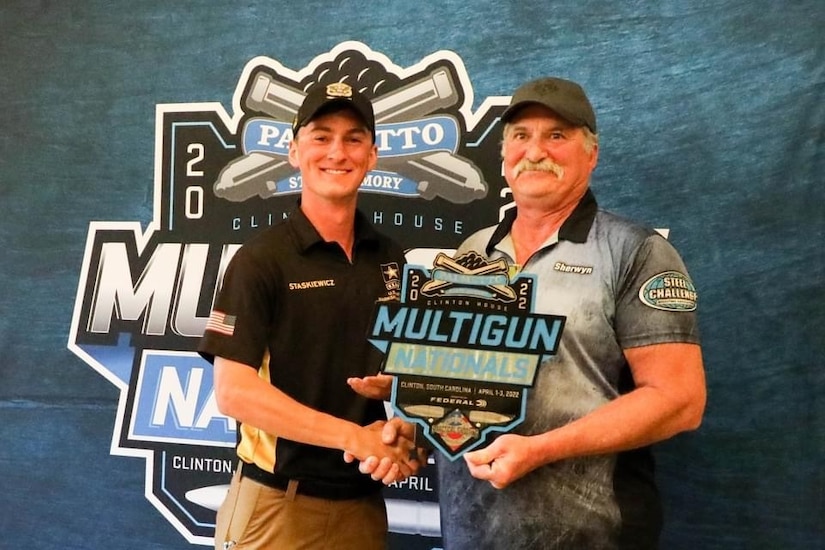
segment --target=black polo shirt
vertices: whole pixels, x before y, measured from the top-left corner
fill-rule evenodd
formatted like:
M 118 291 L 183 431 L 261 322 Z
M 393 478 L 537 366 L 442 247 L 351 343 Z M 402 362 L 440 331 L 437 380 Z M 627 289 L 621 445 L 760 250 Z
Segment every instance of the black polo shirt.
M 346 383 L 347 378 L 371 375 L 378 372 L 383 355 L 367 341 L 367 331 L 376 300 L 397 299 L 404 254 L 400 246 L 376 231 L 359 211 L 356 217 L 356 236 L 352 263 L 337 243 L 325 243 L 299 207 L 285 220 L 261 233 L 242 246 L 230 262 L 199 350 L 202 356 L 211 361 L 217 356 L 247 364 L 283 392 L 309 407 L 363 425 L 386 418 L 382 402 L 359 397 Z M 239 429 L 238 455 L 246 462 L 256 464 L 261 470 L 300 480 L 312 479 L 344 486 L 351 484 L 362 488 L 371 478 L 358 472 L 356 464 L 345 464 L 341 451 L 298 443 L 242 425 Z

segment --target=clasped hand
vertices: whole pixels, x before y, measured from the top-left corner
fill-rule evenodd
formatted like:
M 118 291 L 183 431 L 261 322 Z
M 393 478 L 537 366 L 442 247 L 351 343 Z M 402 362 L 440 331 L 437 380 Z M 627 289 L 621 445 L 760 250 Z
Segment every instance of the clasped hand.
M 421 450 L 416 448 L 414 441 L 415 425 L 404 422 L 397 416 L 386 422 L 379 421 L 367 426 L 364 430 L 371 438 L 375 438 L 371 443 L 376 452 L 369 452 L 350 450 L 344 451 L 344 460 L 349 463 L 359 459 L 359 471 L 370 476 L 375 480 L 379 480 L 386 485 L 406 478 L 415 474 L 426 461 L 426 456 Z
M 359 471 L 370 476 L 375 480 L 381 480 L 385 485 L 402 480 L 416 473 L 426 461 L 426 452 L 415 447 L 415 426 L 395 417 L 386 422 L 376 422 L 366 428 L 377 433 L 381 445 L 392 447 L 394 451 L 383 454 L 372 453 L 362 457 L 348 449 L 344 454 L 344 460 L 349 463 L 359 459 Z M 393 376 L 380 373 L 376 375 L 359 378 L 348 378 L 347 383 L 356 393 L 371 399 L 387 400 L 390 398 Z

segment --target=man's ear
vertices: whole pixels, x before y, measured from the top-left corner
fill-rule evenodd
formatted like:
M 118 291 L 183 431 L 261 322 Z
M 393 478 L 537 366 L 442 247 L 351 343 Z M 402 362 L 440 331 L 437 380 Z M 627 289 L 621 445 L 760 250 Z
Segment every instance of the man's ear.
M 294 137 L 290 142 L 289 146 L 288 155 L 288 160 L 291 165 L 295 168 L 299 168 L 299 155 L 298 148 L 296 143 L 297 139 Z
M 372 171 L 377 166 L 378 154 L 378 150 L 377 145 L 374 144 L 372 148 L 371 154 L 371 158 L 369 166 L 368 171 Z
M 598 158 L 599 148 L 598 144 L 594 144 L 592 149 L 590 153 L 591 157 L 590 161 L 591 171 L 595 170 L 598 162 Z

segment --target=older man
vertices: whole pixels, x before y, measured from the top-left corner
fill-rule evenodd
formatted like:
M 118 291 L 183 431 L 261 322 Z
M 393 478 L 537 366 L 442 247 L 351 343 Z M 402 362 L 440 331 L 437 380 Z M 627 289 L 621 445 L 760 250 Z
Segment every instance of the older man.
M 654 480 L 650 445 L 699 426 L 707 398 L 695 311 L 697 295 L 681 258 L 667 240 L 653 230 L 599 209 L 589 186 L 599 151 L 595 112 L 580 85 L 560 78 L 542 78 L 519 87 L 505 112 L 502 151 L 505 178 L 517 204 L 500 223 L 471 235 L 457 250 L 457 257 L 473 251 L 490 260 L 504 259 L 516 271 L 537 277 L 535 312 L 567 316 L 557 355 L 540 366 L 534 388 L 529 391 L 525 421 L 512 433 L 500 436 L 485 448 L 464 454 L 464 461 L 438 461 L 443 542 L 447 550 L 656 548 L 661 525 L 661 509 Z M 373 461 L 362 464 L 362 471 L 383 474 Z M 385 430 L 386 441 L 394 437 L 391 427 Z

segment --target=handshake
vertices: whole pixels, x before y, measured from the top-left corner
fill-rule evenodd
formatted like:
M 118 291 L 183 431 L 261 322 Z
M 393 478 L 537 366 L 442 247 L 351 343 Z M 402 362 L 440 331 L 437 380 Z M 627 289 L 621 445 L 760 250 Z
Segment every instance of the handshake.
M 416 444 L 416 425 L 405 422 L 398 416 L 386 421 L 376 422 L 359 430 L 366 440 L 372 440 L 373 447 L 369 450 L 363 447 L 356 451 L 356 446 L 347 446 L 344 455 L 344 460 L 349 463 L 359 459 L 359 471 L 387 485 L 404 479 L 414 474 L 426 463 L 429 446 L 425 449 Z M 534 437 L 512 434 L 505 434 L 498 437 L 485 448 L 469 452 L 463 455 L 471 477 L 488 482 L 493 488 L 502 489 L 548 462 L 541 450 L 541 442 Z M 389 399 L 393 376 L 380 374 L 376 376 L 349 379 L 348 383 L 353 390 L 362 395 L 374 399 Z
M 421 467 L 426 464 L 428 451 L 416 445 L 416 426 L 396 416 L 388 421 L 377 421 L 363 428 L 344 453 L 344 460 L 349 464 L 359 459 L 359 471 L 370 476 L 375 480 L 379 480 L 386 485 L 403 480 L 412 475 L 416 474 Z M 349 379 L 348 383 L 355 392 L 372 399 L 388 399 L 392 383 L 392 376 L 380 374 L 376 376 Z
M 394 417 L 387 422 L 380 421 L 367 426 L 366 430 L 380 438 L 380 443 L 375 454 L 364 455 L 360 457 L 349 451 L 344 451 L 344 460 L 349 463 L 359 458 L 359 471 L 370 476 L 375 480 L 379 480 L 386 485 L 403 480 L 416 473 L 427 462 L 427 451 L 423 448 L 416 446 L 415 425 L 405 422 L 398 417 Z

